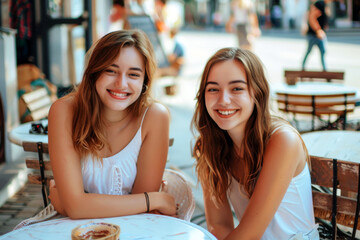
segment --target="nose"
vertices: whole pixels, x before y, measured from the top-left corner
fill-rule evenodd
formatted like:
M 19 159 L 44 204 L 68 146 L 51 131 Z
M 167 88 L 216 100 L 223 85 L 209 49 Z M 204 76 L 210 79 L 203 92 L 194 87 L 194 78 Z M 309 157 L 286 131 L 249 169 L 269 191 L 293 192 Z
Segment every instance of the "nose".
M 116 79 L 115 85 L 116 87 L 121 89 L 126 88 L 128 84 L 127 81 L 126 76 L 123 74 L 119 74 Z
M 227 91 L 222 91 L 220 95 L 219 102 L 219 103 L 227 105 L 231 103 L 231 96 L 229 92 Z

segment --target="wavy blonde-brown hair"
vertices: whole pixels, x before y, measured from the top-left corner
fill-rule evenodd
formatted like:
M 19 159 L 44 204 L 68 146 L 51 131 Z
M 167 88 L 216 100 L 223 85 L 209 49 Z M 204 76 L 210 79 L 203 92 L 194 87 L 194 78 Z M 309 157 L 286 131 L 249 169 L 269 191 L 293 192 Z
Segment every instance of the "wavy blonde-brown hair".
M 243 153 L 243 174 L 239 180 L 243 185 L 249 197 L 251 196 L 261 169 L 263 157 L 267 141 L 271 134 L 274 128 L 287 123 L 277 118 L 272 118 L 270 114 L 269 101 L 270 92 L 268 82 L 265 76 L 262 64 L 258 57 L 251 52 L 247 50 L 236 48 L 225 48 L 216 52 L 208 61 L 203 71 L 199 88 L 196 98 L 197 102 L 192 122 L 192 127 L 198 131 L 199 135 L 194 150 L 194 154 L 197 159 L 196 170 L 199 180 L 204 184 L 209 187 L 211 196 L 218 202 L 222 202 L 226 197 L 226 191 L 230 185 L 231 163 L 239 159 L 234 149 L 234 144 L 227 131 L 220 129 L 207 112 L 205 102 L 205 95 L 206 83 L 211 69 L 215 64 L 225 61 L 237 61 L 243 64 L 246 73 L 248 88 L 254 101 L 254 110 L 246 124 L 244 138 L 242 145 Z
M 72 138 L 75 149 L 82 157 L 89 153 L 99 160 L 99 152 L 106 145 L 108 146 L 104 129 L 106 124 L 101 113 L 102 103 L 96 90 L 95 83 L 101 75 L 114 61 L 118 56 L 122 48 L 127 47 L 135 47 L 143 57 L 145 68 L 145 74 L 142 93 L 138 99 L 128 109 L 130 114 L 137 116 L 141 113 L 143 109 L 149 105 L 151 100 L 150 95 L 151 84 L 157 67 L 155 56 L 151 43 L 145 33 L 139 30 L 127 30 L 125 31 L 115 31 L 107 34 L 97 41 L 89 50 L 86 55 L 85 69 L 82 81 L 74 93 L 69 96 L 74 96 L 74 114 L 72 122 L 73 126 Z

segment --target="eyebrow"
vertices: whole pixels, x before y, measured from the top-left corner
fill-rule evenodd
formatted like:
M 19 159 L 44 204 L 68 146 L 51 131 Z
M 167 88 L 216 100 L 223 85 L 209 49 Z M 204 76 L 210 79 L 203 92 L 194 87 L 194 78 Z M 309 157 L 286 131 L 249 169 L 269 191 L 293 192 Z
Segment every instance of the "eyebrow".
M 247 82 L 243 80 L 232 80 L 234 81 L 230 81 L 229 84 L 230 85 L 231 84 L 240 83 L 247 84 Z M 215 82 L 209 81 L 211 82 L 207 82 L 206 85 L 212 84 L 216 85 L 220 85 L 216 82 Z
M 133 70 L 142 72 L 144 71 L 140 68 L 136 67 L 132 67 L 128 70 Z M 110 66 L 118 68 L 120 67 L 116 64 L 113 64 Z

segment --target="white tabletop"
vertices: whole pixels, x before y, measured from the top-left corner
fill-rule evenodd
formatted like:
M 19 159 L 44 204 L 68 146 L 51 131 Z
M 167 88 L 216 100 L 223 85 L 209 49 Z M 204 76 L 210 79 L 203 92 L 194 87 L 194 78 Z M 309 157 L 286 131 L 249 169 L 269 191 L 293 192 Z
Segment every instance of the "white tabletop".
M 48 136 L 45 134 L 35 134 L 29 133 L 29 131 L 33 122 L 30 122 L 19 125 L 19 126 L 12 129 L 8 135 L 10 141 L 15 144 L 22 146 L 22 142 L 26 141 L 33 142 L 39 142 L 48 143 Z M 47 120 L 42 120 L 40 121 L 44 127 L 48 124 L 48 120 L 46 119 Z
M 298 94 L 301 95 L 318 95 L 333 94 L 352 93 L 356 93 L 356 99 L 359 100 L 360 98 L 360 90 L 353 87 L 342 84 L 331 83 L 325 82 L 298 82 L 294 85 L 289 85 L 285 83 L 271 84 L 271 90 L 274 96 L 277 93 Z
M 203 228 L 190 222 L 175 218 L 161 215 L 149 214 L 141 214 L 137 215 L 110 218 L 98 219 L 73 220 L 66 218 L 58 219 L 39 223 L 27 226 L 0 236 L 0 240 L 22 239 L 37 239 L 56 240 L 71 239 L 71 230 L 77 226 L 92 222 L 103 222 L 115 224 L 120 226 L 120 239 L 138 239 L 164 239 L 195 240 L 216 239 L 213 235 Z
M 339 160 L 344 160 L 353 162 L 360 163 L 360 131 L 346 131 L 332 130 L 330 131 L 317 131 L 313 132 L 305 133 L 301 135 L 304 141 L 310 155 L 318 156 L 320 157 L 335 158 Z

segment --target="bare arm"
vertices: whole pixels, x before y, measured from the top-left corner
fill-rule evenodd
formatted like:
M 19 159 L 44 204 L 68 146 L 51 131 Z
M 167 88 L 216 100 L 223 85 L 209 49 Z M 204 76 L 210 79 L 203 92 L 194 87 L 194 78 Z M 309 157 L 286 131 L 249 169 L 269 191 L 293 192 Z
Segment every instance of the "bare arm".
M 134 214 L 146 212 L 147 208 L 144 194 L 135 194 L 122 196 L 84 193 L 83 183 L 82 179 L 80 158 L 73 145 L 71 137 L 72 121 L 72 100 L 68 98 L 59 100 L 52 105 L 49 115 L 49 144 L 50 156 L 56 187 L 52 192 L 53 197 L 51 197 L 52 202 L 56 209 L 58 205 L 62 213 L 67 215 L 71 218 L 89 218 L 110 217 Z M 175 214 L 175 204 L 173 198 L 166 193 L 150 192 L 153 189 L 148 189 L 150 200 L 150 210 L 158 210 L 165 214 L 171 215 Z
M 311 5 L 309 15 L 309 24 L 312 29 L 316 34 L 316 35 L 319 39 L 323 39 L 326 35 L 324 31 L 322 30 L 320 25 L 318 21 L 317 22 L 317 18 L 321 16 L 321 11 L 318 9 L 313 5 Z
M 208 230 L 218 239 L 224 239 L 230 232 L 234 230 L 233 218 L 230 206 L 227 200 L 224 202 L 216 204 L 211 200 L 210 192 L 209 192 L 207 184 L 202 183 L 203 194 L 204 198 L 205 211 L 207 226 Z
M 233 15 L 231 15 L 226 23 L 225 28 L 226 31 L 230 33 L 233 33 L 235 30 L 233 24 L 234 26 L 234 22 L 235 20 Z
M 251 25 L 252 27 L 252 34 L 256 37 L 260 37 L 261 35 L 261 31 L 259 27 L 258 17 L 257 17 L 256 13 L 251 13 L 249 16 Z
M 230 33 L 231 33 L 235 32 L 234 25 L 235 20 L 234 11 L 234 5 L 236 4 L 233 0 L 231 3 L 230 14 L 230 16 L 225 25 L 225 30 Z
M 132 193 L 142 193 L 145 191 L 159 191 L 160 186 L 167 158 L 169 143 L 169 114 L 167 109 L 161 104 L 156 103 L 151 105 L 146 115 L 143 125 L 142 131 L 143 141 L 137 163 L 137 176 L 134 183 Z
M 285 129 L 281 129 L 274 133 L 267 145 L 263 160 L 263 166 L 253 193 L 249 201 L 249 203 L 239 224 L 236 228 L 226 239 L 260 239 L 271 221 L 281 202 L 293 177 L 300 173 L 305 165 L 306 159 L 299 136 L 291 130 Z

